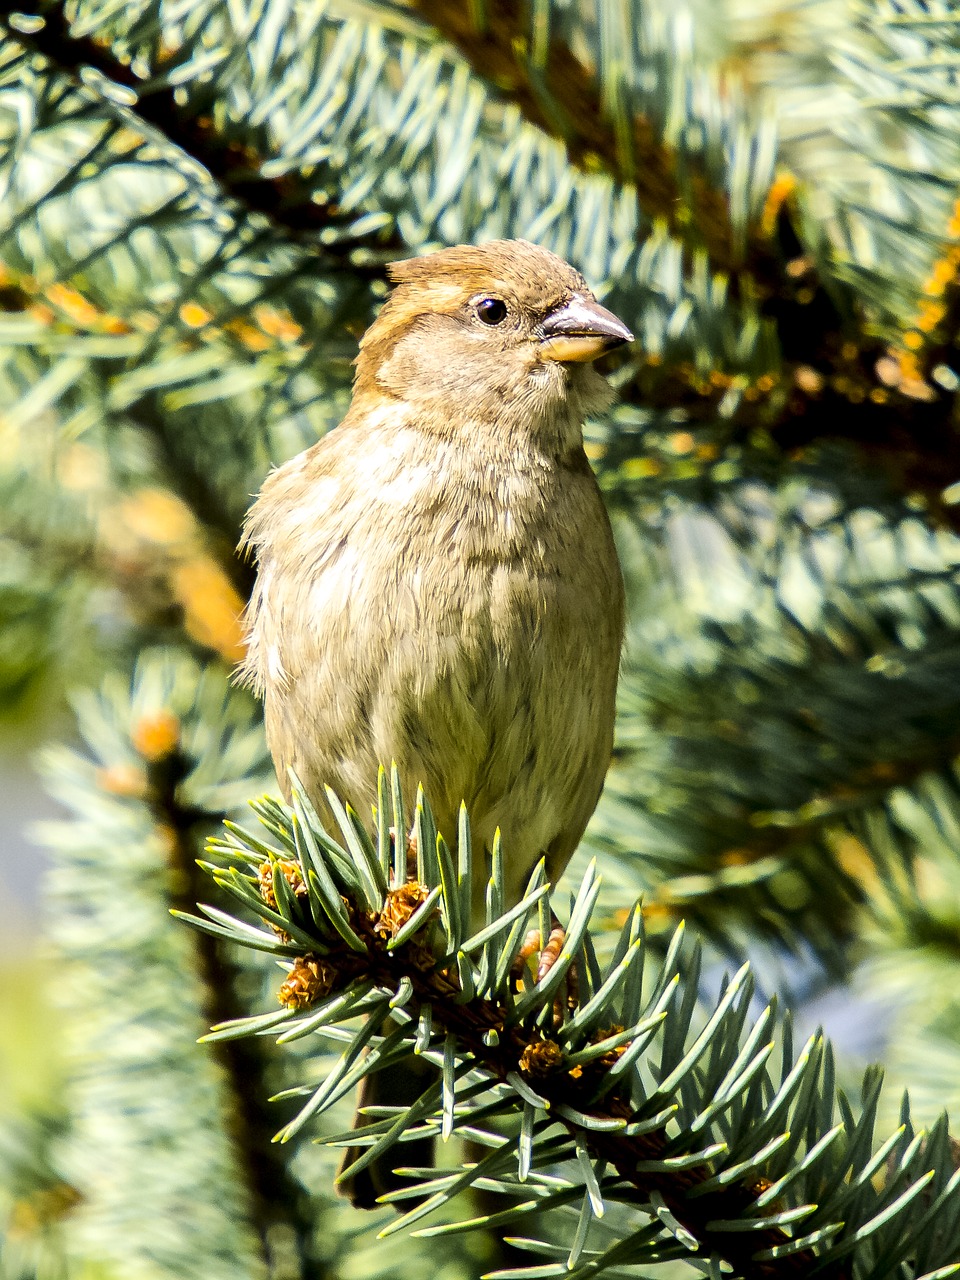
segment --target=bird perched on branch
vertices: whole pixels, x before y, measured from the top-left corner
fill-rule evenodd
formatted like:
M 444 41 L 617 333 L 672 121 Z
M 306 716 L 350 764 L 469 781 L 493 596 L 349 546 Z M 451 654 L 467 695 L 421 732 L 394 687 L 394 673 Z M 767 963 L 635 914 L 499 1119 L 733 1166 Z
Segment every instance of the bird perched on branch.
M 461 800 L 469 810 L 476 854 L 490 849 L 498 826 L 503 836 L 506 897 L 517 902 L 536 862 L 544 856 L 551 881 L 560 875 L 596 806 L 611 755 L 615 691 L 623 631 L 623 587 L 610 525 L 582 445 L 583 418 L 610 403 L 609 387 L 590 362 L 633 336 L 621 321 L 598 303 L 580 274 L 554 254 L 526 241 L 496 241 L 395 263 L 387 270 L 396 287 L 360 343 L 352 404 L 340 427 L 268 477 L 246 523 L 245 542 L 256 551 L 259 572 L 247 619 L 248 651 L 242 673 L 264 699 L 268 742 L 285 792 L 292 768 L 321 814 L 329 816 L 323 789 L 328 784 L 364 816 L 375 802 L 378 767 L 396 760 L 406 795 L 423 783 L 440 832 L 453 843 Z M 484 859 L 476 855 L 478 905 L 486 878 Z

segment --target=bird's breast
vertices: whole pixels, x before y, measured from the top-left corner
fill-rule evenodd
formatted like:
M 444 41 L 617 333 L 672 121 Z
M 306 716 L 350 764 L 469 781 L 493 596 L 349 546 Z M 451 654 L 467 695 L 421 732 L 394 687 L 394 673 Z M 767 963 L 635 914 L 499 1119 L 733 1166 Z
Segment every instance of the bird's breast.
M 378 764 L 397 760 L 407 789 L 422 782 L 447 828 L 466 799 L 483 843 L 499 823 L 526 861 L 550 847 L 566 857 L 595 802 L 609 755 L 622 628 L 622 586 L 610 529 L 597 486 L 585 463 L 565 469 L 536 454 L 496 458 L 466 446 L 414 449 L 401 430 L 307 484 L 297 471 L 279 477 L 268 493 L 271 538 L 257 541 L 261 572 L 251 617 L 249 674 L 265 692 L 268 738 L 279 769 L 292 765 L 313 795 L 329 783 L 363 810 L 374 796 Z
M 536 452 L 491 458 L 477 448 L 432 442 L 429 451 L 415 433 L 400 429 L 365 455 L 363 475 L 323 477 L 287 506 L 282 522 L 284 537 L 275 541 L 274 571 L 294 585 L 293 598 L 301 600 L 315 632 L 328 626 L 331 614 L 366 631 L 374 627 L 386 632 L 443 631 L 479 641 L 478 629 L 488 628 L 491 638 L 502 643 L 513 634 L 523 643 L 556 611 L 570 624 L 572 617 L 589 612 L 619 591 L 619 572 L 605 511 L 590 471 L 564 469 Z

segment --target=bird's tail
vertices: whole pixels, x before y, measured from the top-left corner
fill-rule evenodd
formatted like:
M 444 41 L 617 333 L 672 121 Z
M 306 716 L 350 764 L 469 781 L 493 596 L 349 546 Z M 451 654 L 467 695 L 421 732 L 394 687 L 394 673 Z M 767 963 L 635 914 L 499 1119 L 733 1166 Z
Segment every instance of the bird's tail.
M 374 1209 L 379 1196 L 408 1185 L 410 1181 L 394 1173 L 395 1167 L 424 1167 L 433 1165 L 435 1156 L 435 1140 L 431 1137 L 423 1137 L 396 1145 L 351 1177 L 349 1167 L 362 1156 L 366 1148 L 360 1146 L 348 1148 L 341 1163 L 337 1189 L 357 1208 Z M 362 1115 L 361 1108 L 380 1106 L 411 1107 L 436 1075 L 427 1064 L 412 1056 L 392 1068 L 364 1077 L 359 1086 L 354 1128 L 359 1128 L 370 1122 L 371 1117 Z M 404 1211 L 412 1206 L 405 1202 Z

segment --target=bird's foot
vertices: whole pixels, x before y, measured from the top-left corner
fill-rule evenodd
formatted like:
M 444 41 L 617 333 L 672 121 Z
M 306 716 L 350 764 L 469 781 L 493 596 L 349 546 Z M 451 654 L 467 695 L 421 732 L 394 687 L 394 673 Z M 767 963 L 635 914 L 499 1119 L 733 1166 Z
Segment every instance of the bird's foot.
M 554 917 L 546 945 L 541 948 L 537 966 L 536 979 L 538 983 L 544 979 L 557 961 L 562 951 L 565 939 L 565 930 Z
M 411 830 L 406 839 L 406 881 L 416 881 L 418 877 L 418 850 L 417 839 L 415 831 Z M 391 846 L 395 846 L 397 837 L 396 827 L 390 826 L 389 831 Z
M 522 980 L 527 968 L 527 961 L 536 956 L 535 982 L 541 982 L 557 962 L 563 949 L 566 935 L 564 928 L 554 916 L 546 944 L 542 944 L 540 929 L 531 929 L 527 934 L 514 963 L 514 978 Z M 578 1005 L 578 975 L 576 965 L 571 963 L 566 973 L 564 996 L 557 999 L 553 1015 L 558 1024 L 563 1022 L 566 1010 L 574 1008 Z

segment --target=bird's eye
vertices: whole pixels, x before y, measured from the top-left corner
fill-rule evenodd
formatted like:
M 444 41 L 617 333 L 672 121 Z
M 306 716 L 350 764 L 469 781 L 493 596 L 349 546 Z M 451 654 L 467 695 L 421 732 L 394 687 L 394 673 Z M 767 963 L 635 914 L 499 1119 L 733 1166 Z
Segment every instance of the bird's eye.
M 477 315 L 483 323 L 493 326 L 501 323 L 507 315 L 507 308 L 504 302 L 497 298 L 484 298 L 476 306 Z

